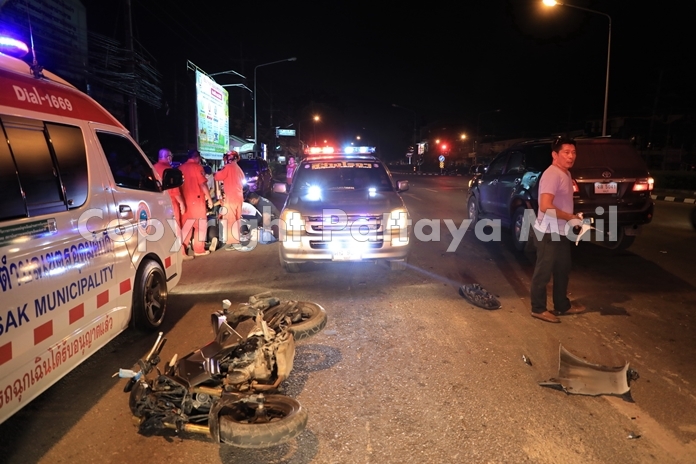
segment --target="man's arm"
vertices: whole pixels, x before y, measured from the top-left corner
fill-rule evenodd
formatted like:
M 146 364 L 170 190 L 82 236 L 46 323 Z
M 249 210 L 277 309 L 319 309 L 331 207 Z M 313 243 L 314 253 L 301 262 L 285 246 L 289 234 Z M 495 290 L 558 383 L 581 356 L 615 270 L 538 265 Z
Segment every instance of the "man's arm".
M 564 211 L 554 205 L 555 195 L 548 193 L 543 193 L 540 195 L 539 208 L 540 211 L 546 214 L 547 210 L 555 210 L 555 214 L 556 218 L 568 221 L 575 219 L 583 219 L 579 214 L 575 214 Z
M 178 202 L 181 215 L 182 214 L 184 214 L 186 210 L 186 207 L 184 199 L 182 194 L 180 188 L 176 188 L 176 192 L 175 199 Z

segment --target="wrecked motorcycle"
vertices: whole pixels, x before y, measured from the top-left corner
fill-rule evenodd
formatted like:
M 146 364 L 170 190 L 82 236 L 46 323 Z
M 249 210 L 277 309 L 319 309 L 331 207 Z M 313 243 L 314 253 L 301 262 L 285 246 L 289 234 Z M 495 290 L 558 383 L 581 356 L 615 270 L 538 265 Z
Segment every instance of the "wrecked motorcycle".
M 121 369 L 118 375 L 129 380 L 123 392 L 130 392 L 129 405 L 140 432 L 147 435 L 157 433 L 166 429 L 206 435 L 216 441 L 244 448 L 263 448 L 283 443 L 296 437 L 304 430 L 307 422 L 307 414 L 298 401 L 279 393 L 279 387 L 292 370 L 295 351 L 295 341 L 310 337 L 324 328 L 327 321 L 326 311 L 319 304 L 299 301 L 281 301 L 264 293 L 250 297 L 248 301 L 233 309 L 229 300 L 223 300 L 223 309 L 212 314 L 211 321 L 215 337 L 213 341 L 179 359 L 174 355 L 161 372 L 158 366 L 166 338 L 160 333 L 153 347 L 145 357 L 138 361 L 139 371 Z

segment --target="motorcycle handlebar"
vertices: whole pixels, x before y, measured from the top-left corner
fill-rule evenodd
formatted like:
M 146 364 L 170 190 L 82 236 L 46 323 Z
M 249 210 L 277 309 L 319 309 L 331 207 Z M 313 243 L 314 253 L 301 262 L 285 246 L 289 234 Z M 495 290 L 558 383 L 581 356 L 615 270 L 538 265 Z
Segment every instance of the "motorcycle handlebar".
M 145 361 L 148 362 L 154 357 L 159 355 L 166 341 L 163 337 L 163 332 L 159 332 L 158 337 L 148 355 L 146 356 Z

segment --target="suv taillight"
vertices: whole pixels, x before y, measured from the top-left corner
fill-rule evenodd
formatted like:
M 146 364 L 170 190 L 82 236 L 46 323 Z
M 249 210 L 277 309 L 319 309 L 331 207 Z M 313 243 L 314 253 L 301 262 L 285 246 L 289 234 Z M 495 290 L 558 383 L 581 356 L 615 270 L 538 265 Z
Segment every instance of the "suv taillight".
M 638 191 L 652 191 L 654 187 L 654 180 L 651 176 L 647 178 L 637 179 L 634 185 L 632 190 L 637 192 Z
M 576 181 L 573 178 L 573 184 L 572 189 L 573 187 L 573 193 L 578 193 L 580 192 L 579 187 Z

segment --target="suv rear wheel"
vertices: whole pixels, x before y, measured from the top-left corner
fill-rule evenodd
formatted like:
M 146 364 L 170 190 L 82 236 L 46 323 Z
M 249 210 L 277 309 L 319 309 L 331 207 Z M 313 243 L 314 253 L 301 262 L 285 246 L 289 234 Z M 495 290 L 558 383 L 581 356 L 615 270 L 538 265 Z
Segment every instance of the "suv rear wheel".
M 525 211 L 525 207 L 518 207 L 513 214 L 511 224 L 512 239 L 514 248 L 518 251 L 524 251 L 526 245 L 526 241 L 521 241 L 520 239 L 521 233 L 523 229 L 523 224 Z M 528 234 L 528 241 L 529 239 L 531 234 Z
M 476 199 L 472 194 L 468 201 L 468 207 L 467 209 L 469 218 L 471 221 L 471 226 L 475 225 L 479 218 L 478 210 L 477 205 Z
M 616 241 L 606 240 L 603 242 L 601 242 L 603 246 L 613 251 L 622 251 L 627 249 L 634 243 L 636 236 L 634 235 L 626 235 L 624 227 L 618 227 L 618 236 Z

